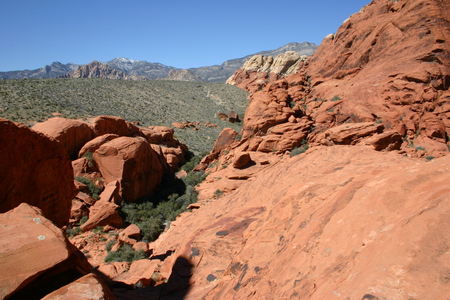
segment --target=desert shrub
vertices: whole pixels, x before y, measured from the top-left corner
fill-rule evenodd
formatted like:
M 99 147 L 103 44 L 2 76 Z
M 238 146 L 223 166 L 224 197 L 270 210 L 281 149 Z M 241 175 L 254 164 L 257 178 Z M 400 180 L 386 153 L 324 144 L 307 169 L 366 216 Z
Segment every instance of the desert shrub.
M 222 190 L 218 189 L 214 192 L 214 196 L 218 197 L 222 196 L 224 192 Z
M 301 145 L 300 146 L 295 148 L 291 151 L 290 156 L 291 157 L 298 155 L 305 152 L 305 151 L 309 149 L 309 146 L 307 140 L 304 139 L 301 143 Z
M 112 247 L 117 241 L 114 239 L 110 240 L 105 246 L 105 250 L 108 252 L 110 252 L 112 248 Z
M 189 172 L 193 170 L 200 162 L 203 157 L 209 154 L 207 153 L 209 152 L 202 152 L 201 154 L 197 155 L 196 155 L 190 151 L 187 151 L 186 155 L 185 156 L 187 162 L 181 167 L 181 169 L 187 172 Z
M 206 177 L 207 176 L 203 170 L 201 171 L 193 171 L 189 172 L 186 176 L 181 178 L 183 182 L 184 182 L 186 186 L 195 186 L 203 181 Z
M 99 199 L 99 194 L 101 193 L 102 189 L 95 185 L 95 183 L 90 179 L 85 177 L 79 176 L 78 176 L 74 179 L 82 183 L 86 184 L 92 197 L 96 199 Z
M 343 99 L 341 98 L 337 95 L 336 95 L 332 97 L 330 101 L 338 101 Z
M 82 156 L 86 158 L 88 162 L 88 166 L 92 168 L 93 167 L 95 166 L 95 161 L 93 155 L 93 153 L 91 152 L 87 152 Z
M 116 251 L 110 251 L 105 258 L 104 262 L 131 262 L 137 260 L 148 258 L 148 257 L 143 250 L 136 251 L 134 250 L 131 245 L 125 244 Z
M 66 230 L 66 236 L 68 237 L 72 237 L 77 235 L 81 233 L 81 228 L 79 227 L 72 227 L 71 229 L 69 226 Z

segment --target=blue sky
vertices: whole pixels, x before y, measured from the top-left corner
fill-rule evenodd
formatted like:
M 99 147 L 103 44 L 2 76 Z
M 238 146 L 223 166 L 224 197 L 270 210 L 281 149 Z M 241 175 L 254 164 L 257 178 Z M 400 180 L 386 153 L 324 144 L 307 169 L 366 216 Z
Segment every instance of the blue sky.
M 35 69 L 57 61 L 64 63 L 86 64 L 93 60 L 106 61 L 119 57 L 156 62 L 180 68 L 198 67 L 219 64 L 229 59 L 238 58 L 261 51 L 275 49 L 290 42 L 301 42 L 306 41 L 319 44 L 327 34 L 334 33 L 344 20 L 370 2 L 369 0 L 351 0 L 293 1 L 285 0 L 271 1 L 261 0 L 257 1 L 237 0 L 218 1 L 214 0 L 171 1 L 137 0 L 39 0 L 0 0 L 0 71 Z

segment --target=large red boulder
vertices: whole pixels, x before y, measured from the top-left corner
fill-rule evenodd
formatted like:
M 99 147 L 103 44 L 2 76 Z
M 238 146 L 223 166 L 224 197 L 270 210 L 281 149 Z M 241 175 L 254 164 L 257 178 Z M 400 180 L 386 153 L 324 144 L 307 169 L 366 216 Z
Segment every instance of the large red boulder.
M 0 270 L 0 298 L 4 299 L 11 297 L 18 299 L 39 299 L 56 289 L 86 274 L 91 271 L 91 267 L 84 256 L 68 241 L 63 232 L 44 216 L 38 208 L 22 203 L 18 207 L 0 215 Z
M 5 212 L 24 202 L 40 208 L 45 216 L 60 227 L 68 223 L 72 200 L 76 193 L 73 178 L 71 162 L 66 150 L 61 143 L 29 129 L 23 125 L 14 123 L 4 119 L 0 119 L 0 169 L 2 173 L 0 177 L 0 212 Z
M 93 153 L 103 144 L 115 138 L 120 137 L 116 134 L 104 134 L 93 139 L 84 144 L 83 146 L 80 150 L 78 154 L 78 157 L 82 157 L 88 153 Z
M 116 134 L 120 136 L 131 136 L 138 133 L 139 129 L 134 125 L 130 123 L 119 117 L 113 116 L 109 116 L 103 115 L 105 116 L 98 116 L 88 121 L 92 123 L 93 130 L 96 136 L 100 136 L 106 134 Z
M 66 149 L 70 157 L 73 159 L 77 158 L 78 154 L 83 145 L 94 137 L 91 127 L 86 123 L 82 121 L 71 119 L 67 119 L 58 117 L 54 117 L 40 123 L 37 123 L 31 128 L 35 131 L 42 133 L 59 141 Z
M 42 299 L 43 300 L 100 300 L 98 299 L 107 300 L 116 300 L 116 297 L 114 296 L 109 288 L 103 281 L 100 277 L 92 273 L 90 273 L 71 283 L 53 292 Z
M 120 137 L 104 144 L 94 152 L 94 158 L 101 174 L 107 184 L 114 181 L 118 181 L 120 185 L 119 194 L 126 202 L 132 202 L 142 197 L 150 195 L 161 182 L 163 171 L 161 165 L 155 152 L 144 138 Z

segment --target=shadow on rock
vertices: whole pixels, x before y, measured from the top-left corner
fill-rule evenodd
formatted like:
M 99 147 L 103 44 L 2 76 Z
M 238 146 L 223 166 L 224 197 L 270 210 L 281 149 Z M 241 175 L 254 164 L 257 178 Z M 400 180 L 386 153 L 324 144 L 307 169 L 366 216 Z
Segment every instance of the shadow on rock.
M 190 287 L 190 280 L 193 270 L 193 266 L 187 258 L 179 256 L 173 265 L 171 274 L 167 282 L 160 285 L 134 289 L 133 287 L 115 282 L 109 283 L 111 289 L 118 300 L 138 300 L 142 299 L 149 300 L 181 300 L 186 298 L 184 297 L 188 294 Z

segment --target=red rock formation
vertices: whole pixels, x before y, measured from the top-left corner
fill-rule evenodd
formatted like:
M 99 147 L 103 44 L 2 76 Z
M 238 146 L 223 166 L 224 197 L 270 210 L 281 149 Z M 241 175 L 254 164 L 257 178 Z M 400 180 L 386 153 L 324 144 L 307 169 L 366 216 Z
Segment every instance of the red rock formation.
M 303 64 L 307 57 L 305 56 L 300 56 L 296 51 L 288 51 L 279 55 L 275 59 L 271 56 L 255 55 L 244 64 L 243 67 L 238 70 L 228 79 L 226 83 L 235 85 L 252 92 L 256 91 L 265 85 L 268 81 L 272 81 L 291 74 L 295 73 L 299 66 Z
M 97 227 L 107 225 L 112 226 L 117 228 L 121 228 L 123 224 L 123 221 L 121 217 L 118 212 L 119 205 L 112 202 L 101 201 L 97 201 L 90 209 L 89 216 L 88 220 L 83 224 L 80 227 L 83 232 L 91 230 Z
M 155 152 L 143 138 L 119 137 L 103 145 L 95 151 L 94 156 L 97 165 L 106 183 L 114 181 L 118 181 L 120 185 L 119 193 L 124 200 L 128 202 L 132 202 L 142 197 L 150 195 L 160 183 L 162 178 L 162 168 Z
M 436 1 L 428 2 L 417 0 L 415 1 L 376 1 L 364 7 L 362 11 L 350 17 L 339 29 L 333 38 L 326 39 L 309 62 L 307 73 L 311 75 L 315 93 L 313 97 L 329 99 L 336 95 L 343 99 L 340 110 L 341 123 L 353 118 L 371 120 L 382 119 L 387 129 L 394 129 L 404 124 L 413 136 L 418 129 L 420 135 L 432 135 L 434 139 L 445 142 L 445 124 L 450 124 L 439 108 L 447 102 L 446 92 L 450 84 L 449 22 L 450 18 L 450 7 L 448 2 Z M 429 124 L 433 132 L 437 130 L 439 134 L 423 131 L 419 125 L 427 115 L 433 115 L 436 120 L 433 125 Z M 365 111 L 373 115 L 361 114 Z M 406 121 L 413 120 L 412 124 Z
M 101 136 L 105 134 L 115 134 L 121 136 L 132 136 L 138 134 L 139 130 L 136 126 L 130 123 L 119 117 L 113 116 L 98 116 L 93 119 L 89 120 L 92 124 L 94 132 L 96 136 Z
M 53 292 L 42 299 L 43 300 L 58 300 L 65 299 L 69 300 L 71 299 L 76 300 L 80 299 L 91 300 L 96 300 L 100 299 L 105 300 L 115 300 L 116 298 L 112 293 L 108 287 L 99 276 L 91 273 L 91 274 L 86 275 L 75 281 Z
M 3 300 L 11 296 L 15 299 L 38 299 L 79 277 L 90 272 L 91 267 L 83 255 L 67 240 L 62 231 L 43 216 L 42 211 L 23 202 L 18 207 L 0 215 L 0 238 L 1 242 L 0 251 L 0 296 Z
M 53 221 L 56 225 L 61 227 L 69 221 L 71 202 L 75 194 L 71 164 L 67 152 L 60 143 L 43 135 L 29 129 L 23 125 L 14 123 L 4 119 L 0 119 L 0 169 L 3 173 L 0 177 L 0 212 L 5 212 L 17 206 L 23 202 L 39 207 L 47 218 Z
M 103 144 L 115 138 L 119 137 L 119 135 L 115 134 L 103 134 L 89 141 L 83 145 L 78 154 L 78 157 L 83 157 L 87 152 L 93 153 Z
M 133 245 L 137 243 L 140 239 L 141 235 L 140 234 L 140 230 L 138 226 L 134 224 L 132 224 L 128 226 L 119 234 L 119 241 L 121 241 L 127 244 Z
M 69 155 L 72 159 L 77 158 L 78 153 L 84 144 L 93 138 L 93 133 L 91 127 L 86 123 L 82 121 L 57 117 L 54 117 L 40 123 L 36 123 L 31 129 L 44 134 L 57 140 L 66 148 Z
M 313 122 L 314 133 L 308 139 L 335 126 L 343 124 L 365 122 L 382 122 L 385 131 L 394 131 L 410 140 L 403 144 L 402 149 L 409 153 L 414 140 L 420 138 L 422 147 L 428 155 L 441 156 L 446 153 L 445 147 L 450 131 L 449 99 L 450 75 L 449 31 L 450 25 L 450 7 L 448 2 L 415 0 L 411 1 L 395 1 L 379 0 L 371 3 L 345 21 L 336 34 L 327 36 L 313 56 L 303 64 L 299 65 L 297 73 L 276 81 L 261 80 L 265 73 L 254 70 L 242 78 L 238 85 L 253 92 L 244 119 L 243 137 L 247 138 L 265 135 L 270 127 L 286 122 L 290 119 L 305 116 Z M 289 146 L 281 150 L 289 150 Z M 388 147 L 375 147 L 383 149 Z
M 219 155 L 221 151 L 232 145 L 235 141 L 235 139 L 237 135 L 237 133 L 234 129 L 230 128 L 224 128 L 218 137 L 214 144 L 213 148 L 210 153 L 210 154 L 203 158 L 199 164 L 196 168 L 196 170 L 203 170 L 207 168 L 208 164 L 215 160 Z
M 351 299 L 381 299 L 385 298 L 400 299 L 411 297 L 419 299 L 442 299 L 450 293 L 450 287 L 444 279 L 448 271 L 447 248 L 441 246 L 450 243 L 450 234 L 445 229 L 450 225 L 448 215 L 450 208 L 448 201 L 450 194 L 447 183 L 450 179 L 449 156 L 425 162 L 410 159 L 391 152 L 377 152 L 367 147 L 353 146 L 314 147 L 307 154 L 281 160 L 262 171 L 251 181 L 247 181 L 236 191 L 215 200 L 212 205 L 202 201 L 200 208 L 184 214 L 154 243 L 155 253 L 164 253 L 170 249 L 176 251 L 162 263 L 161 275 L 168 278 L 176 258 L 185 258 L 192 266 L 189 291 L 185 299 L 241 299 L 246 298 L 263 299 L 270 295 L 270 299 L 330 299 L 338 296 Z

